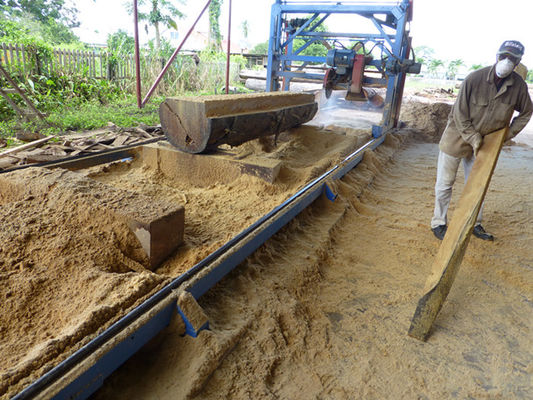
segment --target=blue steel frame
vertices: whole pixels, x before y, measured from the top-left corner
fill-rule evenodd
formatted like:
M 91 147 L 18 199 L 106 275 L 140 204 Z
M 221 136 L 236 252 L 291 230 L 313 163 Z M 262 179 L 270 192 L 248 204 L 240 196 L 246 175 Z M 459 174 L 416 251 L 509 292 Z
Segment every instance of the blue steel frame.
M 364 43 L 371 42 L 379 45 L 388 58 L 384 65 L 380 60 L 375 60 L 370 63 L 386 76 L 386 79 L 364 78 L 363 84 L 379 84 L 387 87 L 383 117 L 380 126 L 373 126 L 372 133 L 376 137 L 396 126 L 406 74 L 396 67 L 409 57 L 410 43 L 407 26 L 412 14 L 412 0 L 401 0 L 397 2 L 343 2 L 314 1 L 307 3 L 276 0 L 271 9 L 271 20 L 268 57 L 266 91 L 289 90 L 291 81 L 295 77 L 311 79 L 323 82 L 324 74 L 293 72 L 291 68 L 293 62 L 299 62 L 298 68 L 302 69 L 309 63 L 326 63 L 326 57 L 308 56 L 301 55 L 301 52 L 314 43 L 325 40 L 347 40 Z M 378 33 L 349 33 L 317 32 L 316 28 L 332 14 L 355 14 L 369 19 L 377 29 Z M 292 14 L 312 15 L 303 25 L 291 33 L 285 26 Z M 295 50 L 293 43 L 296 38 L 304 40 L 304 44 Z M 392 29 L 395 33 L 386 33 L 385 27 Z M 379 19 L 383 14 L 386 19 Z

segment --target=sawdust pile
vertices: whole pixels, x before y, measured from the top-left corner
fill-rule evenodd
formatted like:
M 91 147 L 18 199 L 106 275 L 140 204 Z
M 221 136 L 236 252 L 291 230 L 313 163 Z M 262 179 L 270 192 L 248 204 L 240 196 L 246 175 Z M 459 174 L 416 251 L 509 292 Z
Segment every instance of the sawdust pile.
M 346 136 L 324 131 L 316 127 L 305 126 L 279 136 L 276 144 L 272 138 L 249 142 L 237 149 L 236 157 L 260 156 L 283 161 L 276 183 L 272 184 L 244 175 L 226 185 L 214 181 L 202 181 L 192 185 L 170 179 L 136 161 L 95 168 L 78 173 L 33 168 L 0 176 L 0 219 L 2 226 L 0 233 L 0 290 L 4 304 L 0 312 L 0 397 L 11 396 L 70 354 L 167 282 L 185 271 L 291 195 L 307 182 L 323 173 L 357 148 L 361 141 L 357 135 Z M 143 210 L 147 203 L 139 200 L 139 196 L 172 204 L 184 205 L 186 210 L 185 244 L 154 273 L 147 270 L 148 261 L 140 245 L 123 220 L 112 212 L 121 204 L 132 210 Z
M 76 174 L 64 171 L 49 171 L 41 169 L 28 169 L 0 176 L 0 289 L 2 304 L 0 311 L 0 397 L 15 393 L 50 367 L 50 361 L 56 363 L 87 341 L 147 295 L 163 284 L 165 279 L 145 269 L 147 260 L 138 242 L 125 223 L 110 212 L 95 205 L 93 197 L 98 196 L 93 185 L 84 186 Z
M 447 123 L 447 119 L 451 109 L 451 104 L 440 102 L 429 103 L 413 101 L 410 101 L 403 104 L 401 112 L 400 119 L 410 128 L 414 129 L 419 137 L 424 140 L 434 143 L 438 143 L 445 128 Z
M 334 203 L 321 199 L 250 257 L 231 275 L 199 300 L 209 319 L 211 330 L 202 332 L 198 338 L 181 337 L 172 326 L 116 372 L 96 395 L 94 399 L 165 398 L 181 399 L 270 398 L 398 399 L 405 398 L 533 398 L 533 350 L 533 247 L 533 198 L 532 194 L 533 158 L 531 151 L 516 146 L 504 149 L 486 200 L 485 225 L 497 238 L 493 243 L 472 239 L 453 288 L 436 322 L 432 335 L 426 344 L 406 336 L 406 332 L 440 242 L 432 236 L 429 226 L 433 204 L 433 189 L 438 148 L 436 144 L 407 140 L 390 161 L 399 143 L 392 139 L 387 145 L 365 155 L 364 161 L 337 184 L 338 200 Z M 462 188 L 459 180 L 451 211 Z
M 341 135 L 312 126 L 303 126 L 281 134 L 274 143 L 274 138 L 264 138 L 248 142 L 234 149 L 231 158 L 244 159 L 257 156 L 282 162 L 278 176 L 273 184 L 251 176 L 243 175 L 229 183 L 222 183 L 206 178 L 191 185 L 191 179 L 185 180 L 172 179 L 159 172 L 145 166 L 141 160 L 104 167 L 94 168 L 88 172 L 91 178 L 118 188 L 139 192 L 149 196 L 170 202 L 179 202 L 185 206 L 185 222 L 184 245 L 157 270 L 158 274 L 174 277 L 186 271 L 237 234 L 287 199 L 300 188 L 335 165 L 360 146 L 369 136 L 368 130 L 350 135 Z M 222 150 L 231 150 L 223 147 Z

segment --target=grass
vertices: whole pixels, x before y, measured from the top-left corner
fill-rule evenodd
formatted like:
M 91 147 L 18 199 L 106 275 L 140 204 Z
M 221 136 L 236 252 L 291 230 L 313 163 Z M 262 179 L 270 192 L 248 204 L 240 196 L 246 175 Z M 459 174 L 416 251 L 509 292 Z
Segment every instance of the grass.
M 32 122 L 21 121 L 16 118 L 0 121 L 0 137 L 7 139 L 7 147 L 21 143 L 13 139 L 17 131 L 34 132 L 39 132 L 45 135 L 60 135 L 70 131 L 86 131 L 104 127 L 110 123 L 126 128 L 138 126 L 139 124 L 156 125 L 160 123 L 158 109 L 165 96 L 154 96 L 141 110 L 137 106 L 136 96 L 129 95 L 104 105 L 95 100 L 80 104 L 73 101 L 70 105 L 68 104 L 50 113 L 46 119 L 49 125 L 39 120 Z M 204 90 L 200 92 L 188 92 L 180 95 L 184 96 L 190 96 L 213 95 L 214 91 Z M 241 84 L 234 85 L 238 93 L 251 92 Z
M 25 122 L 13 119 L 0 122 L 0 136 L 8 139 L 15 136 L 15 132 L 20 131 L 39 132 L 46 135 L 59 134 L 69 131 L 81 131 L 90 130 L 106 126 L 110 122 L 121 127 L 134 127 L 142 123 L 148 125 L 155 125 L 159 124 L 158 108 L 163 98 L 156 97 L 151 99 L 144 108 L 138 109 L 135 96 L 128 96 L 105 105 L 95 101 L 73 106 L 68 105 L 50 113 L 46 120 L 53 126 L 49 126 L 41 121 Z
M 94 102 L 89 102 L 76 107 L 66 107 L 50 114 L 47 120 L 62 131 L 69 131 L 89 130 L 99 128 L 105 126 L 110 122 L 122 127 L 128 127 L 137 126 L 142 123 L 148 125 L 155 125 L 159 123 L 158 108 L 162 99 L 155 98 L 148 102 L 144 108 L 140 109 L 137 107 L 136 100 L 132 95 L 127 98 L 110 104 L 104 105 Z
M 408 76 L 405 83 L 406 88 L 422 89 L 429 88 L 435 88 L 452 89 L 457 92 L 456 81 L 448 81 L 444 80 L 428 79 L 412 77 Z

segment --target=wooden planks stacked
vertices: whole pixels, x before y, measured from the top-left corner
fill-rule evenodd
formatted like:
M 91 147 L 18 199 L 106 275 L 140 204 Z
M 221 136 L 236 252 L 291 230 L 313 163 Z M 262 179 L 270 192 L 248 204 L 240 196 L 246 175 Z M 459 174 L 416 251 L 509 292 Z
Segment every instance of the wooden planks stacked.
M 135 144 L 139 144 L 151 139 L 162 137 L 162 130 L 158 127 L 142 126 L 124 129 L 113 125 L 108 126 L 108 127 L 76 135 L 60 136 L 52 136 L 39 139 L 23 145 L 6 150 L 0 154 L 0 170 L 5 169 L 9 169 L 18 165 L 23 165 L 60 160 L 69 157 L 88 154 Z

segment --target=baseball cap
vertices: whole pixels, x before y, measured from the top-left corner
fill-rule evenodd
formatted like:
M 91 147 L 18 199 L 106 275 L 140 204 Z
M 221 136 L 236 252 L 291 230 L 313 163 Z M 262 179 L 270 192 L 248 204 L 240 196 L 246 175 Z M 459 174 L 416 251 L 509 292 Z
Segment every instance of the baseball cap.
M 508 40 L 503 42 L 499 49 L 497 53 L 497 55 L 508 54 L 515 57 L 520 59 L 523 56 L 524 52 L 524 46 L 518 41 L 512 40 Z

